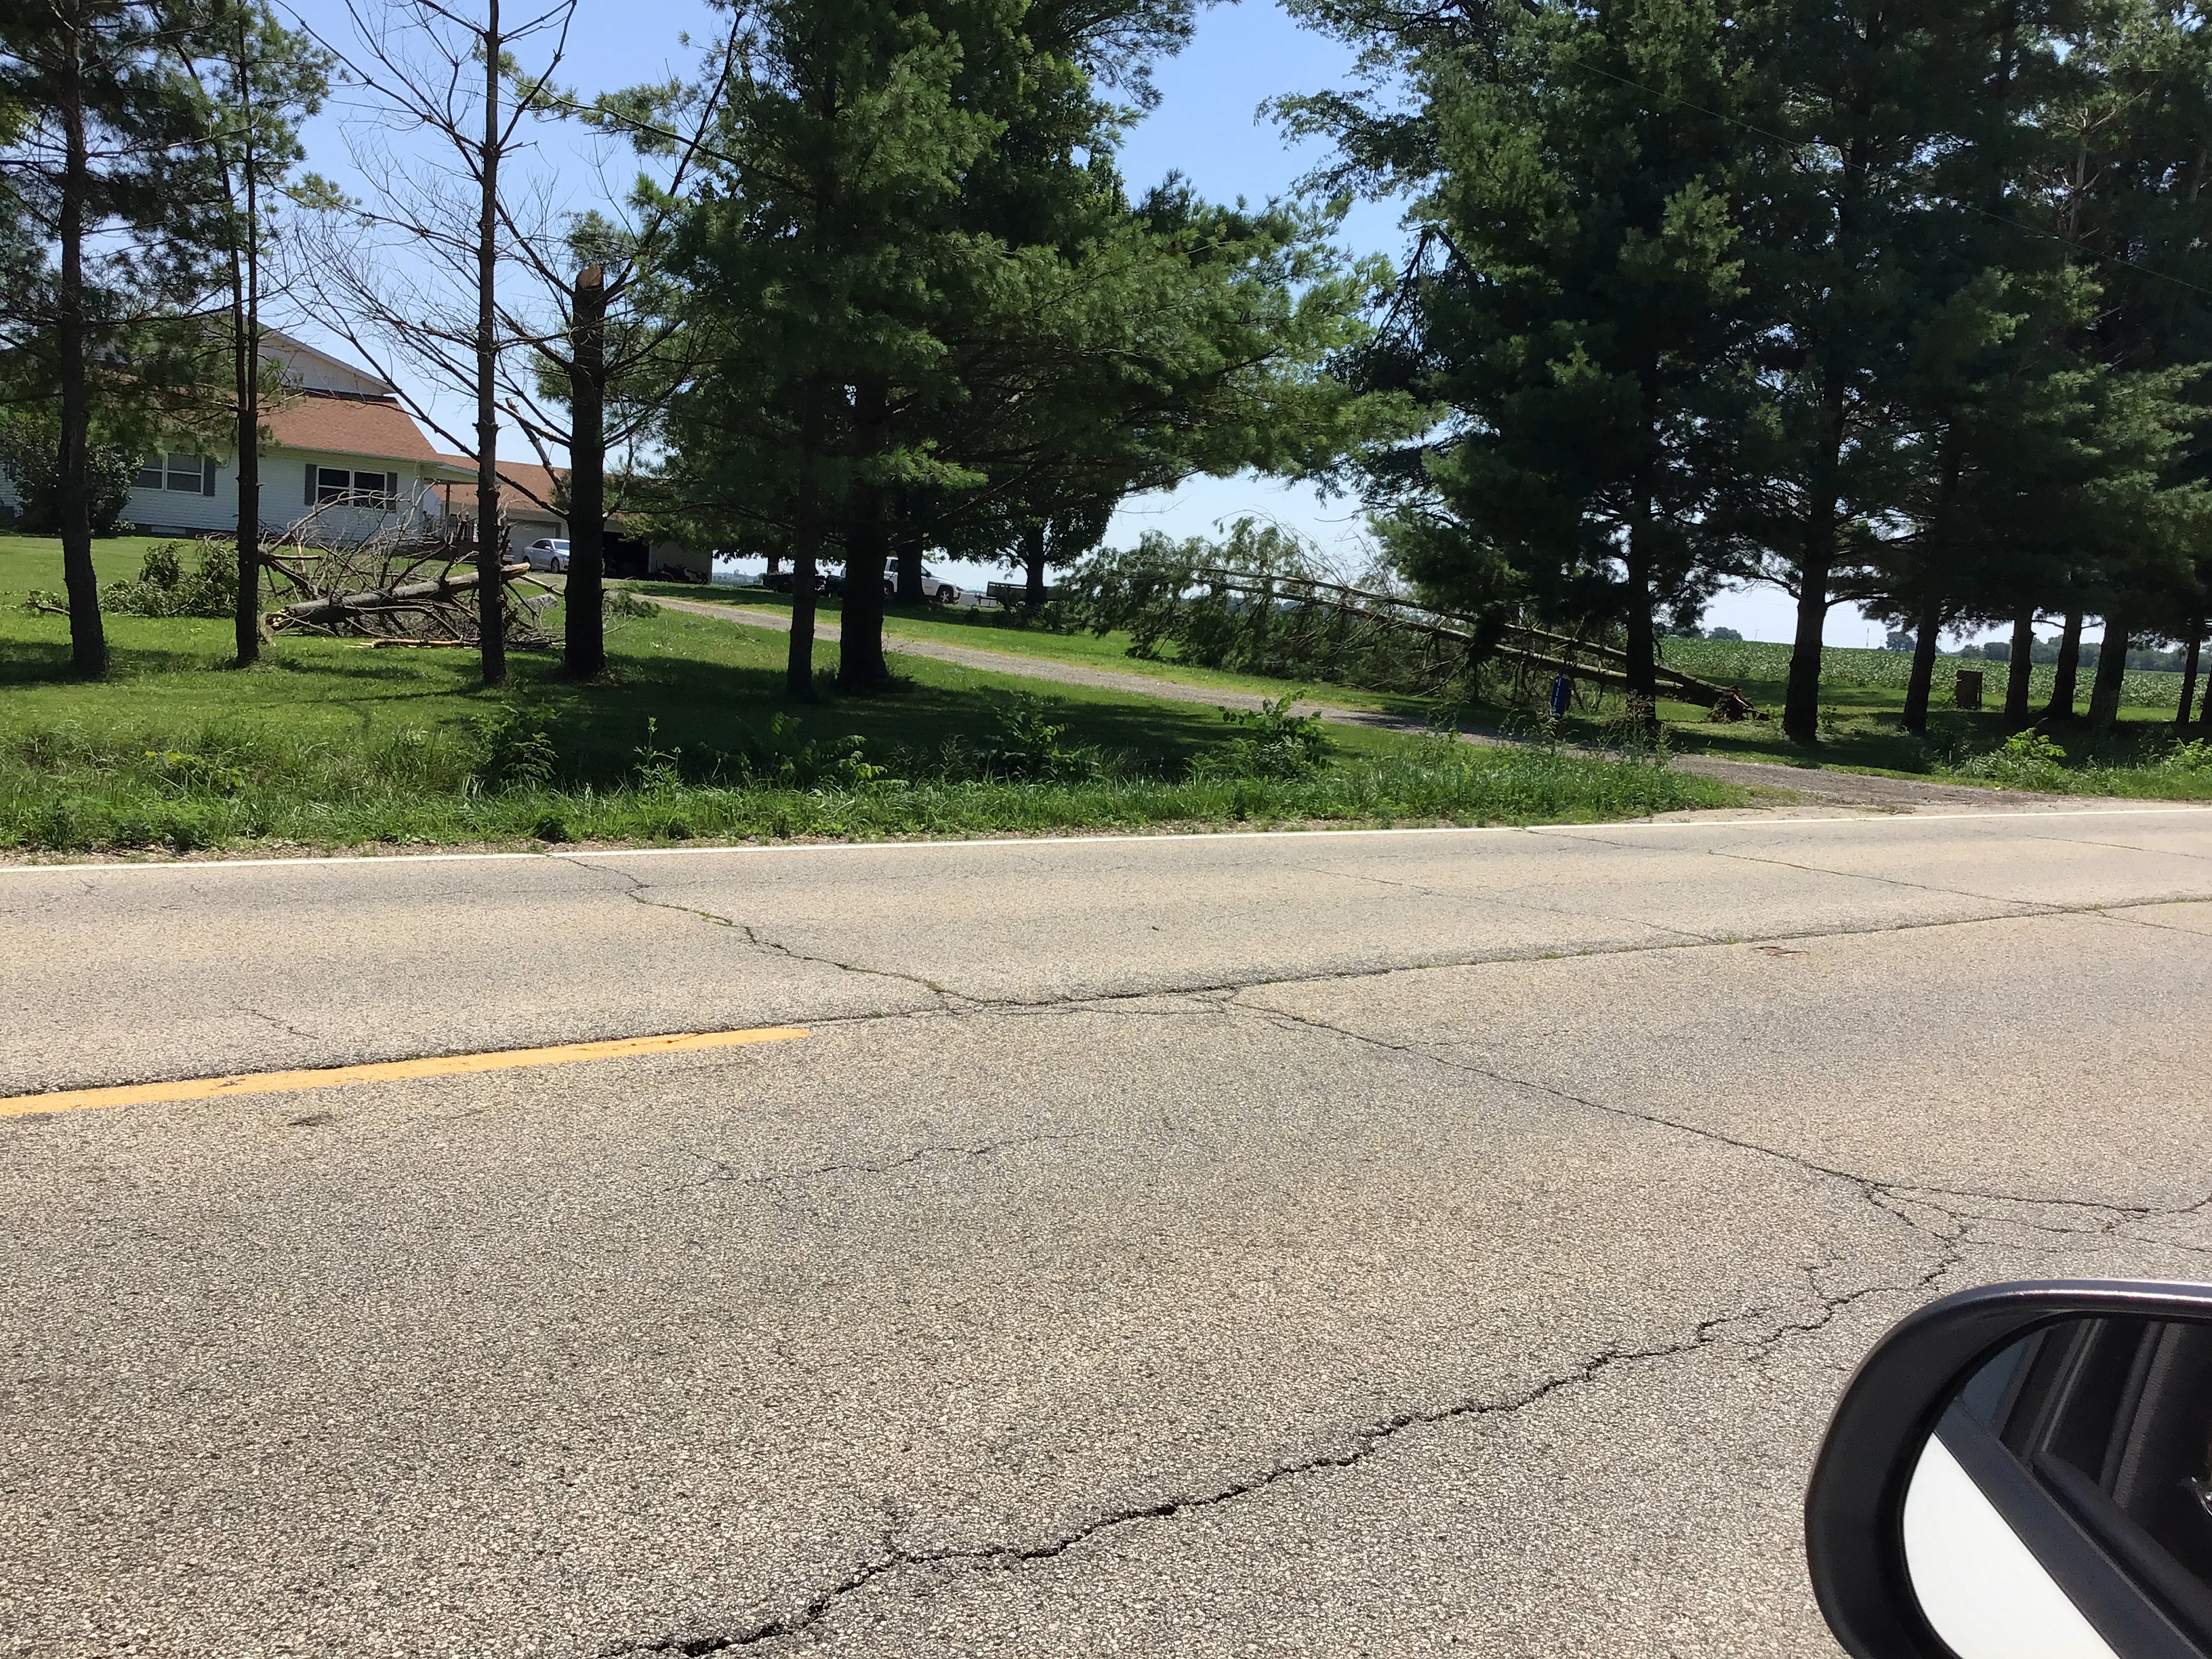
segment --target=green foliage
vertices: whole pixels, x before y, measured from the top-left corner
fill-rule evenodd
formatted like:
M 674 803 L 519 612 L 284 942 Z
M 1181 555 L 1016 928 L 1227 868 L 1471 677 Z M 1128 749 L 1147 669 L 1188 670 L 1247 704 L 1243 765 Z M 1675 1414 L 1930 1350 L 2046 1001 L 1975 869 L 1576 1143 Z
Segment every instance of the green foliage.
M 1053 720 L 1046 704 L 1035 696 L 1018 695 L 1006 699 L 998 711 L 996 733 L 975 748 L 976 769 L 981 775 L 1018 781 L 1065 782 L 1100 776 L 1106 769 L 1097 748 L 1067 741 L 1068 725 Z
M 1058 627 L 1131 634 L 1129 654 L 1219 670 L 1296 681 L 1316 681 L 1385 691 L 1435 694 L 1465 685 L 1480 660 L 1466 644 L 1402 625 L 1389 606 L 1356 615 L 1340 606 L 1318 603 L 1304 583 L 1324 578 L 1310 552 L 1294 535 L 1248 518 L 1238 520 L 1221 543 L 1198 537 L 1177 542 L 1148 532 L 1134 550 L 1102 551 L 1079 568 L 1046 618 Z M 1226 572 L 1230 581 L 1204 573 Z
M 867 761 L 865 739 L 857 734 L 823 738 L 802 738 L 799 720 L 781 712 L 772 716 L 763 732 L 741 725 L 739 750 L 726 769 L 748 787 L 769 789 L 799 790 L 855 788 L 885 777 L 887 769 Z
M 2027 731 L 2013 735 L 1999 749 L 1970 761 L 1959 769 L 1965 775 L 1984 778 L 2008 787 L 2049 793 L 2064 793 L 2068 785 L 2066 751 L 2042 732 Z
M 244 768 L 228 764 L 186 750 L 146 750 L 146 759 L 154 762 L 157 774 L 180 798 L 201 792 L 231 797 L 246 787 L 248 775 Z
M 1291 712 L 1297 694 L 1289 692 L 1278 699 L 1263 699 L 1258 710 L 1224 709 L 1223 719 L 1245 732 L 1222 748 L 1202 756 L 1191 765 L 1193 777 L 1290 780 L 1316 776 L 1331 764 L 1333 746 L 1317 714 L 1301 716 Z
M 18 414 L 0 419 L 0 465 L 18 496 L 17 526 L 25 532 L 42 535 L 58 532 L 58 424 L 50 417 Z M 118 533 L 140 463 L 136 452 L 122 444 L 93 444 L 87 451 L 87 467 L 93 535 L 104 538 Z
M 196 544 L 194 568 L 187 573 L 180 556 L 185 544 L 171 543 L 149 549 L 143 556 L 140 574 L 135 580 L 112 584 L 103 592 L 103 604 L 111 612 L 150 617 L 231 617 L 236 610 L 237 567 L 234 551 L 212 542 Z
M 2171 773 L 2191 775 L 2212 774 L 2212 743 L 2203 739 L 2191 739 L 2177 744 L 2155 763 L 2159 769 Z
M 542 708 L 523 701 L 500 704 L 492 714 L 479 719 L 476 727 L 483 753 L 477 777 L 483 789 L 541 791 L 552 784 L 558 765 L 558 752 L 550 731 L 550 715 Z

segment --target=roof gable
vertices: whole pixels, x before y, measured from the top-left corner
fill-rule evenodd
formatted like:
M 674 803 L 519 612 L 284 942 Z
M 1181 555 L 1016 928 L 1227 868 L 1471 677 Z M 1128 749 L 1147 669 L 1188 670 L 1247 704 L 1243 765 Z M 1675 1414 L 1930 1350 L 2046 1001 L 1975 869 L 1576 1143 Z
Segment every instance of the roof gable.
M 287 385 L 302 390 L 328 392 L 369 397 L 391 397 L 396 389 L 380 378 L 276 330 L 265 330 L 264 334 L 263 356 L 281 367 Z

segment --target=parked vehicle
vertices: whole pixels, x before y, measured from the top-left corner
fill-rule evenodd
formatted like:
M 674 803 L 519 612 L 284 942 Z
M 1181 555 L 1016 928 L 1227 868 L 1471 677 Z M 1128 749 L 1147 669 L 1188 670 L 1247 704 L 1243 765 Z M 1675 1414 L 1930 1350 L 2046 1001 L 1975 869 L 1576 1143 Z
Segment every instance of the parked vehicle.
M 545 570 L 557 574 L 568 570 L 570 544 L 567 539 L 542 538 L 531 542 L 525 550 L 525 558 L 532 568 Z
M 1883 1338 L 1858 1368 L 1832 1419 L 1807 1493 L 1806 1545 L 1816 1597 L 1831 1627 L 1854 1659 L 2202 1659 L 2212 1651 L 2212 1286 L 2118 1281 L 2041 1281 L 1989 1285 L 1954 1295 L 1910 1315 Z

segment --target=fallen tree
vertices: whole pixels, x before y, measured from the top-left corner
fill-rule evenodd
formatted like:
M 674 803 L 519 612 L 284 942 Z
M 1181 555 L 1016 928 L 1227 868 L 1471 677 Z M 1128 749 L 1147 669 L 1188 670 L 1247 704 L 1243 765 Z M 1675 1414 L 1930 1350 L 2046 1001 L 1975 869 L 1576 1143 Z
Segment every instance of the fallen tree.
M 428 519 L 418 510 L 406 514 L 397 526 L 378 526 L 364 535 L 346 534 L 358 520 L 359 504 L 343 500 L 326 504 L 286 530 L 264 535 L 260 560 L 276 598 L 288 601 L 264 612 L 263 625 L 270 632 L 361 639 L 387 647 L 472 647 L 479 644 L 482 612 L 476 599 L 484 578 L 472 538 L 465 526 Z M 532 577 L 527 562 L 503 559 L 498 568 L 506 641 L 516 648 L 550 647 L 552 637 L 537 623 L 537 612 L 553 604 L 556 591 Z

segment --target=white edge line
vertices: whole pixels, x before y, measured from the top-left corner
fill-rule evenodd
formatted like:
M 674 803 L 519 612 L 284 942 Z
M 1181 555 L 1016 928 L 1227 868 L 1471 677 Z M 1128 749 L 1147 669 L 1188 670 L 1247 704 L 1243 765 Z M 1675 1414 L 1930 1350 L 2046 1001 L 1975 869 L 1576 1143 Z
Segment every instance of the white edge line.
M 1614 833 L 1625 830 L 1778 830 L 1840 824 L 1936 823 L 1978 821 L 2033 822 L 2048 819 L 2202 813 L 2212 809 L 2195 803 L 2157 806 L 1993 811 L 1774 819 L 1641 820 L 1540 824 L 1231 831 L 1170 831 L 1122 835 L 693 845 L 569 851 L 350 854 L 234 860 L 122 861 L 76 864 L 0 864 L 0 876 L 52 873 L 112 873 L 131 872 L 207 872 L 233 869 L 337 866 L 414 866 L 447 862 L 511 861 L 572 862 L 669 856 L 879 852 L 1145 843 L 1177 845 L 1252 840 L 1391 836 Z

